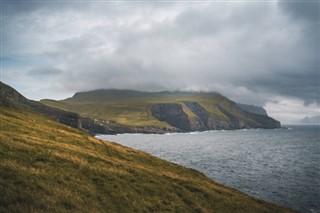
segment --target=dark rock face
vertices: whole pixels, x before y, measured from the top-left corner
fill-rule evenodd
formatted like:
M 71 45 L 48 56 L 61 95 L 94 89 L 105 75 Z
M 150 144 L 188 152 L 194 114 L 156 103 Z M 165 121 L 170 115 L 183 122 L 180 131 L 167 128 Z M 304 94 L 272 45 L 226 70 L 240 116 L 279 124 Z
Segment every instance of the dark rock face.
M 243 121 L 241 121 L 235 116 L 230 112 L 227 110 L 226 110 L 222 107 L 218 105 L 217 107 L 228 119 L 229 120 L 227 125 L 223 128 L 228 129 L 235 129 L 246 128 L 250 128 L 250 127 L 246 125 Z
M 185 131 L 191 131 L 190 123 L 188 117 L 188 115 L 184 112 L 181 104 L 156 104 L 151 107 L 151 112 L 154 117 L 161 121 L 165 121 L 166 122 L 172 126 L 182 130 Z
M 151 111 L 152 115 L 160 121 L 164 121 L 173 126 L 181 130 L 186 131 L 202 131 L 207 130 L 226 129 L 231 130 L 231 129 L 254 128 L 277 128 L 281 127 L 280 122 L 277 121 L 267 116 L 247 112 L 239 108 L 235 103 L 231 102 L 229 107 L 227 109 L 222 106 L 218 104 L 214 106 L 217 110 L 221 112 L 222 116 L 220 117 L 214 115 L 209 112 L 203 107 L 199 103 L 193 102 L 184 102 L 184 105 L 193 112 L 197 117 L 191 120 L 190 119 L 187 114 L 183 111 L 183 107 L 179 104 L 157 104 L 152 106 Z
M 104 134 L 114 134 L 131 133 L 135 133 L 154 134 L 162 134 L 170 132 L 183 132 L 182 130 L 174 127 L 165 127 L 163 128 L 150 126 L 142 127 L 137 127 L 121 126 L 117 125 L 119 126 L 104 126 L 105 130 L 105 132 L 97 132 L 95 133 Z
M 187 102 L 183 103 L 200 119 L 203 126 L 194 130 L 200 131 L 205 130 L 226 129 L 236 129 L 241 128 L 240 123 L 240 121 L 231 113 L 219 106 L 219 105 L 215 106 L 216 110 L 217 109 L 225 115 L 228 119 L 227 121 L 211 114 L 203 108 L 200 104 L 193 102 L 194 103 Z
M 199 118 L 197 123 L 196 125 L 192 125 L 195 131 L 196 130 L 201 131 L 201 130 L 205 130 L 209 129 L 208 121 L 210 116 L 210 114 L 199 104 L 195 102 L 184 102 L 185 106 L 187 107 Z
M 251 113 L 246 113 L 246 116 L 251 119 L 257 122 L 251 127 L 249 128 L 261 128 L 270 129 L 279 128 L 281 127 L 281 123 L 278 121 L 274 119 L 264 115 L 255 114 Z
M 234 104 L 231 108 L 231 112 L 226 110 L 222 107 L 218 105 L 218 109 L 226 115 L 229 119 L 229 129 L 233 129 L 254 128 L 265 128 L 269 129 L 276 128 L 280 128 L 281 126 L 280 122 L 275 120 L 274 119 L 267 116 L 248 112 L 238 108 L 236 104 Z M 236 111 L 239 117 L 238 118 L 233 115 L 232 111 Z
M 79 119 L 80 128 L 89 131 L 90 133 L 107 134 L 110 132 L 103 126 L 95 123 L 92 119 L 83 117 L 80 116 Z

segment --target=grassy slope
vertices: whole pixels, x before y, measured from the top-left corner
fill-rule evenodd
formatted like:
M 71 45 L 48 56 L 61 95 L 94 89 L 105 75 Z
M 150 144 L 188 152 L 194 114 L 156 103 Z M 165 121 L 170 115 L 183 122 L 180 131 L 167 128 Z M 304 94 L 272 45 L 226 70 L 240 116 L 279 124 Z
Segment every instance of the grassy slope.
M 290 212 L 290 210 L 257 200 L 237 191 L 217 184 L 197 171 L 185 168 L 154 157 L 148 154 L 121 146 L 114 143 L 100 141 L 81 131 L 65 126 L 38 114 L 1 107 L 0 112 L 1 119 L 0 128 L 0 157 L 0 212 L 155 212 Z
M 165 122 L 159 121 L 152 116 L 149 109 L 152 104 L 161 103 L 178 103 L 182 104 L 185 102 L 196 102 L 203 106 L 206 110 L 221 119 L 227 119 L 224 114 L 214 107 L 215 104 L 219 104 L 225 108 L 229 108 L 230 101 L 224 97 L 214 93 L 163 93 L 143 93 L 121 92 L 116 93 L 113 91 L 106 92 L 92 92 L 82 94 L 62 101 L 42 100 L 41 102 L 53 107 L 59 108 L 64 110 L 78 113 L 85 116 L 97 119 L 102 121 L 104 120 L 108 120 L 113 123 L 130 126 L 150 126 L 169 127 L 170 125 Z M 186 108 L 188 107 L 182 107 L 191 120 L 195 119 L 197 116 L 191 111 Z

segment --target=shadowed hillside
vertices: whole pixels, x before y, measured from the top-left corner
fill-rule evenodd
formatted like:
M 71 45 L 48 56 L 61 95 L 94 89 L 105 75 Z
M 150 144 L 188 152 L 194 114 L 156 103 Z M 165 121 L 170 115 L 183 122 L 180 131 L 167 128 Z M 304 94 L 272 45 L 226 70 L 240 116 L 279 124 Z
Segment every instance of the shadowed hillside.
M 157 158 L 145 153 L 121 146 L 114 143 L 102 141 L 94 138 L 85 132 L 56 122 L 54 118 L 27 110 L 23 107 L 13 107 L 12 97 L 4 97 L 1 92 L 1 100 L 9 100 L 6 104 L 2 101 L 0 107 L 0 157 L 0 212 L 291 212 L 291 210 L 284 208 L 255 199 L 240 192 L 223 186 L 214 182 L 201 173 Z
M 78 114 L 51 107 L 36 101 L 30 100 L 21 95 L 21 94 L 11 87 L 5 84 L 0 81 L 0 106 L 23 109 L 29 111 L 38 113 L 46 115 L 63 124 L 73 127 L 85 130 L 91 133 L 98 132 L 104 132 L 105 128 L 98 124 L 95 124 L 93 120 L 78 115 Z
M 199 131 L 221 129 L 263 128 L 279 128 L 281 123 L 269 117 L 263 109 L 258 107 L 243 105 L 239 106 L 238 104 L 217 93 L 187 92 L 143 92 L 128 90 L 97 90 L 93 91 L 76 93 L 73 97 L 61 101 L 47 100 L 40 101 L 50 106 L 73 112 L 79 113 L 80 115 L 94 119 L 99 124 L 103 126 L 111 132 L 144 132 L 157 133 L 187 131 Z

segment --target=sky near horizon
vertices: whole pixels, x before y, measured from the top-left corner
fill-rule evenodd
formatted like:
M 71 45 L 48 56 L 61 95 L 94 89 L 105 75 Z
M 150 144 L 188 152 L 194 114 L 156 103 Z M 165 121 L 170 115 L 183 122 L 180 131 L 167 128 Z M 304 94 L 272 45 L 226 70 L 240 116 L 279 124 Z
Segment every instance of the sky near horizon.
M 320 32 L 319 1 L 207 1 L 79 1 L 75 0 L 61 1 L 29 1 L 1 0 L 1 81 L 10 85 L 30 99 L 38 100 L 43 98 L 64 99 L 71 96 L 76 92 L 104 88 L 131 89 L 145 91 L 179 90 L 190 91 L 216 91 L 237 102 L 265 106 L 269 115 L 285 123 L 291 123 L 306 116 L 320 115 Z

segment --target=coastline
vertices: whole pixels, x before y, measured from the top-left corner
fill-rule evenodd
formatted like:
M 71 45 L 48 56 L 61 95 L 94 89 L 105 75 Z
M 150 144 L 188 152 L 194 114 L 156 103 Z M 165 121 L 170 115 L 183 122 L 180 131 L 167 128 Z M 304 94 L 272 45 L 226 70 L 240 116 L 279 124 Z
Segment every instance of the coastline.
M 219 184 L 198 171 L 178 165 L 143 152 L 110 142 L 99 140 L 92 137 L 85 132 L 59 123 L 43 115 L 27 111 L 3 107 L 1 111 L 1 144 L 0 152 L 2 156 L 0 177 L 1 183 L 1 209 L 6 212 L 23 212 L 27 209 L 39 212 L 129 212 L 133 210 L 139 212 L 253 212 L 296 212 L 288 208 L 260 200 L 234 189 Z M 35 124 L 30 126 L 30 119 Z
M 216 129 L 198 130 L 194 130 L 188 131 L 182 130 L 175 128 L 170 128 L 150 127 L 132 127 L 127 126 L 123 127 L 116 127 L 110 128 L 112 127 L 105 128 L 105 130 L 104 131 L 96 132 L 92 132 L 93 136 L 99 135 L 103 135 L 104 134 L 108 135 L 127 134 L 160 134 L 181 133 L 187 133 L 200 132 L 221 131 L 235 131 L 240 130 L 259 129 L 278 129 L 287 128 L 284 126 L 277 127 L 271 128 L 273 127 L 267 128 L 259 128 L 261 127 L 253 128 L 245 128 L 247 127 L 239 128 L 222 128 Z
M 226 186 L 234 188 L 257 198 L 281 205 L 285 205 L 295 209 L 300 209 L 306 207 L 310 207 L 307 209 L 318 209 L 314 205 L 314 198 L 308 197 L 308 192 L 317 194 L 314 190 L 314 182 L 307 177 L 301 176 L 293 177 L 295 169 L 315 168 L 309 164 L 296 163 L 292 164 L 292 155 L 294 152 L 286 152 L 288 146 L 301 146 L 299 137 L 291 142 L 283 143 L 284 141 L 272 137 L 272 135 L 281 135 L 289 140 L 287 136 L 295 137 L 299 129 L 282 128 L 273 130 L 258 129 L 254 129 L 230 131 L 214 131 L 183 133 L 171 133 L 163 135 L 133 134 L 105 135 L 105 138 L 98 136 L 99 139 L 113 141 L 127 147 L 146 152 L 152 155 L 186 167 L 195 169 L 203 173 L 208 177 Z M 281 150 L 288 155 L 276 155 Z M 305 199 L 299 199 L 297 195 L 304 195 Z M 284 169 L 281 165 L 285 165 L 289 168 Z M 262 156 L 271 156 L 266 159 Z M 271 138 L 273 142 L 267 143 Z M 305 179 L 309 184 L 304 184 Z M 289 202 L 287 195 L 291 197 Z M 311 211 L 305 210 L 301 212 L 309 212 Z M 277 177 L 277 180 L 270 177 Z M 249 137 L 250 141 L 245 140 Z M 277 152 L 273 151 L 276 147 Z M 260 137 L 265 138 L 262 141 Z M 224 150 L 230 150 L 226 153 Z M 301 159 L 301 162 L 307 162 Z M 261 182 L 262 180 L 263 184 L 257 184 Z M 296 194 L 299 190 L 300 194 Z

